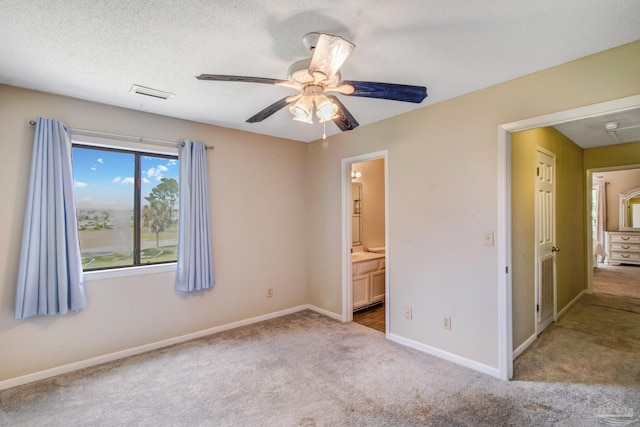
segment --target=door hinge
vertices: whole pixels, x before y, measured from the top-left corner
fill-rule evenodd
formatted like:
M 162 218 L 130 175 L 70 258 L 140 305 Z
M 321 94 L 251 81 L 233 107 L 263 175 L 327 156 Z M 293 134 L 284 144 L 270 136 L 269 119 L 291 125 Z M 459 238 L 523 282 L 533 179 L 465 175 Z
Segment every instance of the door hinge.
M 506 274 L 510 273 L 509 272 L 509 269 L 507 265 L 506 268 L 505 266 Z
M 540 175 L 540 169 L 538 166 L 536 169 L 536 176 L 539 177 Z
M 537 312 L 541 311 L 539 309 L 539 304 L 536 304 L 536 312 Z

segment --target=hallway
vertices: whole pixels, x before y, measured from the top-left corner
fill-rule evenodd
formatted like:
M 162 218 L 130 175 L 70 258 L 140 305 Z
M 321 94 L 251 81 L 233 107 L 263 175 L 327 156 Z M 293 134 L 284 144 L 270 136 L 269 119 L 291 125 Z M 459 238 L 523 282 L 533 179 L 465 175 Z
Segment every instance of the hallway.
M 586 294 L 563 316 L 539 335 L 537 340 L 514 361 L 514 380 L 525 381 L 596 384 L 611 384 L 640 385 L 640 299 L 613 296 L 601 294 Z

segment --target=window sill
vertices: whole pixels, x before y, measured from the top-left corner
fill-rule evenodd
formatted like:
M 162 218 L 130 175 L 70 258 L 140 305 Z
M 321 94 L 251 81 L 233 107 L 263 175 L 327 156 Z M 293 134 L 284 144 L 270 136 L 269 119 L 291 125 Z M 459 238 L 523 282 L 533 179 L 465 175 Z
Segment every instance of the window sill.
M 114 269 L 97 271 L 83 272 L 83 278 L 85 282 L 103 280 L 114 278 L 135 276 L 167 272 L 176 272 L 176 263 L 169 263 L 165 264 L 144 266 L 129 267 Z

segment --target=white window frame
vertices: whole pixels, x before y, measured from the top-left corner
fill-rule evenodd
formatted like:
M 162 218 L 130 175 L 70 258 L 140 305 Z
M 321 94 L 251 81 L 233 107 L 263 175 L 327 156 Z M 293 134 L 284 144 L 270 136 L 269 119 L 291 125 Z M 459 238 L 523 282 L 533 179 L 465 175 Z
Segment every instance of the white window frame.
M 72 133 L 72 144 L 77 144 L 101 148 L 108 148 L 121 149 L 152 154 L 157 154 L 177 156 L 178 152 L 177 143 L 175 145 L 163 144 L 151 144 L 147 142 L 119 140 L 107 138 Z M 159 264 L 138 266 L 131 266 L 83 272 L 83 278 L 85 282 L 89 282 L 105 280 L 122 277 L 127 277 L 168 272 L 175 272 L 177 268 L 177 262 Z

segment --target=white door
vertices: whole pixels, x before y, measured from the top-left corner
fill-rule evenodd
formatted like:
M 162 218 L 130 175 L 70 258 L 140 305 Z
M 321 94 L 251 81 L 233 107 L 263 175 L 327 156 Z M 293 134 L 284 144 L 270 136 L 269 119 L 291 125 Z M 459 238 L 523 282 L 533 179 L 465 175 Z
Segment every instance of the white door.
M 537 335 L 555 319 L 556 268 L 555 255 L 559 249 L 555 246 L 555 154 L 539 147 L 536 152 L 535 187 L 535 231 L 536 251 L 535 258 L 536 330 Z

